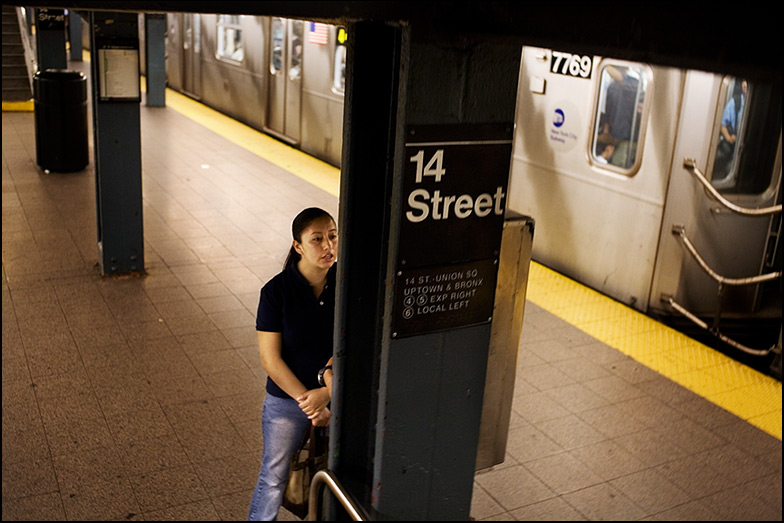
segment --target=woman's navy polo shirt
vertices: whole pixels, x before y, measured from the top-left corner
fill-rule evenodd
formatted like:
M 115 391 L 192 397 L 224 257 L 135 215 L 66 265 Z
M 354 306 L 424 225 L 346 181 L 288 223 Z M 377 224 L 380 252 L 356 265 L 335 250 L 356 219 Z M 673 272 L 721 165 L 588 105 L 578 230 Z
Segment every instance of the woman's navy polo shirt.
M 320 297 L 316 298 L 310 285 L 296 267 L 296 263 L 292 263 L 262 287 L 256 321 L 256 330 L 261 331 L 282 333 L 282 358 L 302 384 L 309 389 L 318 388 L 317 375 L 319 370 L 326 365 L 333 352 L 333 339 L 335 300 L 335 279 L 336 267 L 334 263 L 327 275 L 327 282 Z M 269 377 L 266 386 L 267 393 L 284 398 L 290 397 Z

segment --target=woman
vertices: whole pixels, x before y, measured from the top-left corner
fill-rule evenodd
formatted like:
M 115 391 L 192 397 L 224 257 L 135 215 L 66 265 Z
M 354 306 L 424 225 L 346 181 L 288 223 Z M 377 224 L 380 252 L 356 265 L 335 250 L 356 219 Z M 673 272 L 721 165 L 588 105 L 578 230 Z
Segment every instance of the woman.
M 262 366 L 268 375 L 262 416 L 263 446 L 262 465 L 250 507 L 248 520 L 276 520 L 288 478 L 290 461 L 310 425 L 324 426 L 329 424 L 330 412 L 327 406 L 330 400 L 330 389 L 320 384 L 331 383 L 331 369 L 323 370 L 332 356 L 335 297 L 335 264 L 337 256 L 337 227 L 333 218 L 323 209 L 309 208 L 302 211 L 292 222 L 293 242 L 283 271 L 270 280 L 261 290 L 256 325 Z

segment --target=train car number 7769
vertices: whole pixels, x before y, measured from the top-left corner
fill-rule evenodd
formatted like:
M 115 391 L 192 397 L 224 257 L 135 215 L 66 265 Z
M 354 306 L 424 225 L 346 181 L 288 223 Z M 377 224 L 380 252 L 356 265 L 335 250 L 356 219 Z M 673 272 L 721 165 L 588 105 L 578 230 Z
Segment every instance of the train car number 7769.
M 550 71 L 553 73 L 588 79 L 591 77 L 592 67 L 592 57 L 588 55 L 581 55 L 556 51 L 552 51 L 552 58 Z

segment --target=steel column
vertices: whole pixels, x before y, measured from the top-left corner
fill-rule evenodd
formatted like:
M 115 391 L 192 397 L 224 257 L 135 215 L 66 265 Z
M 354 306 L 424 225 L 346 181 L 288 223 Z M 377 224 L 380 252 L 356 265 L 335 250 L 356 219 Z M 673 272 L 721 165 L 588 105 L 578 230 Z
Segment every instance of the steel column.
M 447 226 L 460 220 L 446 218 L 434 192 L 433 214 L 421 220 L 422 206 L 411 209 L 409 133 L 414 129 L 428 130 L 431 139 L 462 143 L 460 136 L 483 136 L 485 127 L 504 128 L 508 153 L 500 152 L 501 179 L 474 208 L 484 217 L 491 212 L 485 204 L 495 194 L 501 221 L 488 220 L 472 234 L 492 236 L 500 243 L 511 149 L 511 125 L 514 119 L 520 48 L 517 44 L 446 34 L 433 27 L 362 22 L 350 27 L 340 224 L 339 305 L 336 335 L 337 357 L 336 418 L 333 426 L 331 464 L 343 484 L 376 520 L 468 520 L 470 507 L 491 328 L 490 317 L 475 322 L 450 319 L 449 312 L 441 316 L 448 328 L 438 328 L 423 321 L 402 336 L 400 326 L 406 326 L 400 301 L 405 275 L 438 277 L 468 261 L 492 272 L 493 259 L 474 262 L 475 253 L 439 247 L 447 240 L 469 244 L 476 240 L 465 234 L 442 235 L 421 241 L 422 251 L 434 250 L 423 257 L 416 272 L 408 271 L 408 253 L 416 252 L 418 239 L 406 221 L 424 221 L 442 219 Z M 437 188 L 449 191 L 461 166 L 451 163 Z M 424 168 L 426 178 L 439 170 L 435 159 Z M 480 168 L 473 174 L 480 184 L 491 176 Z M 433 126 L 444 126 L 444 133 L 432 131 Z M 460 206 L 461 216 L 467 215 L 467 206 Z M 443 155 L 453 159 L 452 148 Z M 488 256 L 499 256 L 497 247 Z
M 145 14 L 145 61 L 146 83 L 146 105 L 153 107 L 165 107 L 166 72 L 165 55 L 166 14 Z
M 99 262 L 103 274 L 123 274 L 144 271 L 140 110 L 139 106 L 140 96 L 138 58 L 138 18 L 136 13 L 102 12 L 91 12 L 90 17 L 94 144 Z
M 69 25 L 68 32 L 68 37 L 70 46 L 69 53 L 69 60 L 79 62 L 83 61 L 83 51 L 82 38 L 83 24 L 82 17 L 73 10 L 69 10 L 69 14 L 68 21 Z
M 63 9 L 35 9 L 36 43 L 38 66 L 38 70 L 43 71 L 47 69 L 67 69 L 65 18 L 66 16 Z

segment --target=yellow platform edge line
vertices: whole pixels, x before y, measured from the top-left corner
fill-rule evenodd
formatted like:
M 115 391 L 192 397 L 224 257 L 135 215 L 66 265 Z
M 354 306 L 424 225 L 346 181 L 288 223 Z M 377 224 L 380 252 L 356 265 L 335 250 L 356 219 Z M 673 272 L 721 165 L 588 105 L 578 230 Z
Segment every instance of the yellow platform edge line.
M 34 103 L 33 99 L 28 101 L 2 101 L 2 112 L 34 112 Z
M 637 311 L 583 286 L 532 260 L 528 284 L 527 297 L 530 301 L 621 352 L 782 441 L 782 383 L 747 366 L 671 328 L 654 321 Z M 591 304 L 600 299 L 606 301 L 601 307 L 615 315 L 622 314 L 618 321 L 612 322 L 616 328 L 597 329 L 595 323 L 586 323 L 581 309 L 570 305 L 590 295 Z M 666 341 L 660 347 L 640 346 L 640 339 L 660 339 Z M 654 331 L 645 331 L 651 336 L 641 336 L 633 331 L 634 325 L 645 324 L 646 330 L 653 326 Z M 627 335 L 619 334 L 617 328 L 629 325 Z
M 616 349 L 775 437 L 782 439 L 781 383 L 752 369 L 657 322 L 638 312 L 537 263 L 532 261 L 526 299 L 539 306 Z M 167 106 L 249 151 L 339 198 L 339 169 L 270 137 L 253 128 L 224 115 L 186 96 L 167 88 L 166 93 Z M 662 339 L 674 337 L 689 347 L 688 358 L 694 359 L 693 350 L 705 352 L 704 360 L 718 359 L 720 363 L 712 363 L 711 369 L 726 367 L 734 375 L 730 381 L 714 374 L 707 376 L 705 368 L 697 370 L 685 363 L 672 348 L 664 347 L 665 356 L 652 358 L 645 348 L 635 347 L 632 342 L 637 336 L 612 336 L 608 339 L 601 339 L 602 331 L 592 330 L 585 317 L 579 316 L 581 307 L 571 307 L 576 296 L 592 304 L 600 302 L 605 313 L 609 311 L 613 316 L 621 315 L 620 323 L 632 325 L 644 324 L 667 332 L 661 335 Z M 749 408 L 756 398 L 749 398 L 749 402 L 740 402 L 727 391 L 749 387 L 756 381 L 767 382 L 766 393 L 770 395 L 761 403 L 778 405 L 770 411 L 760 412 L 759 405 Z M 738 375 L 748 380 L 748 384 L 738 383 Z
M 166 105 L 176 111 L 200 124 L 254 154 L 286 170 L 336 197 L 339 197 L 340 171 L 336 167 L 315 158 L 264 134 L 253 128 L 224 115 L 186 96 L 167 88 L 166 93 Z

